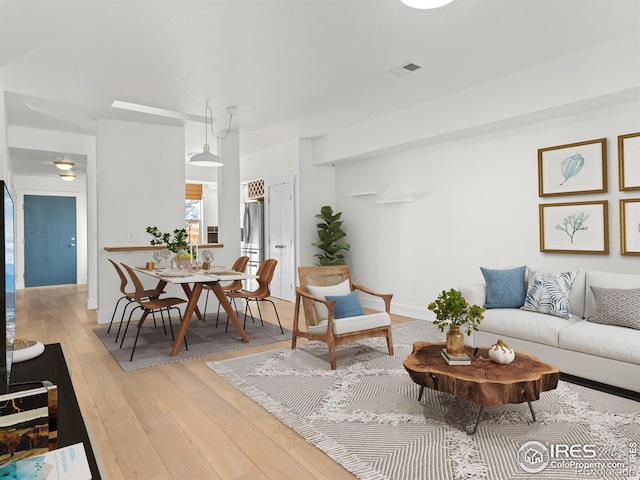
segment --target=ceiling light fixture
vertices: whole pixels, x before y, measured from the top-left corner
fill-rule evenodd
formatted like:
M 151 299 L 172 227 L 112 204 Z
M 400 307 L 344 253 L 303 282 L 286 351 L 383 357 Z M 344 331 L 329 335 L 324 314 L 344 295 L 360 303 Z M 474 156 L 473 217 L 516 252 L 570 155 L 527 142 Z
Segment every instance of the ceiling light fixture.
M 73 172 L 69 171 L 67 172 L 59 175 L 63 180 L 67 181 L 71 181 L 75 180 L 76 176 L 77 175 Z
M 190 165 L 212 167 L 220 167 L 224 165 L 221 157 L 210 152 L 210 147 L 208 143 L 208 134 L 209 114 L 211 117 L 211 132 L 214 137 L 221 140 L 226 138 L 230 130 L 233 116 L 235 112 L 235 107 L 228 107 L 227 112 L 229 115 L 229 124 L 225 134 L 220 137 L 216 136 L 213 130 L 213 117 L 211 109 L 207 103 L 205 109 L 205 143 L 203 148 L 203 152 L 192 156 L 189 162 Z
M 452 2 L 454 0 L 401 0 L 404 4 L 410 7 L 418 9 L 433 9 L 441 7 L 446 5 Z
M 75 164 L 73 162 L 66 160 L 57 160 L 53 162 L 54 164 L 58 169 L 66 171 L 72 169 Z

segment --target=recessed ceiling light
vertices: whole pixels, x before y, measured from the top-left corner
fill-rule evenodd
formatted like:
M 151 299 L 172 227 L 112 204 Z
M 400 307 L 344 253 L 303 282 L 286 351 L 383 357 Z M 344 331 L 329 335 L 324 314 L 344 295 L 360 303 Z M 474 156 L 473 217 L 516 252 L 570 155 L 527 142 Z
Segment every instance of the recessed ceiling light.
M 418 9 L 433 9 L 441 7 L 446 5 L 452 2 L 454 0 L 401 0 L 404 4 L 410 7 Z
M 65 160 L 57 160 L 53 162 L 56 167 L 61 170 L 70 170 L 75 165 L 73 162 Z

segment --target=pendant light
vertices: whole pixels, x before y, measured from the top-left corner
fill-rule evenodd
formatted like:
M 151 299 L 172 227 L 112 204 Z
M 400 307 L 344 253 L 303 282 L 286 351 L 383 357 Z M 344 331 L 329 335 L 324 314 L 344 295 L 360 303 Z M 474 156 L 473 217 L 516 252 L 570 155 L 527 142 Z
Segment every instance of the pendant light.
M 208 143 L 208 133 L 209 115 L 211 118 L 211 132 L 214 137 L 221 140 L 226 138 L 230 130 L 232 119 L 235 112 L 235 107 L 228 107 L 227 112 L 229 115 L 229 124 L 225 134 L 220 137 L 216 136 L 213 130 L 213 115 L 207 101 L 205 109 L 205 143 L 203 148 L 203 152 L 192 156 L 189 162 L 190 165 L 210 167 L 220 167 L 224 165 L 221 157 L 210 152 L 210 147 Z
M 454 0 L 401 0 L 404 4 L 410 7 L 418 9 L 433 9 L 441 7 L 446 5 L 452 2 Z

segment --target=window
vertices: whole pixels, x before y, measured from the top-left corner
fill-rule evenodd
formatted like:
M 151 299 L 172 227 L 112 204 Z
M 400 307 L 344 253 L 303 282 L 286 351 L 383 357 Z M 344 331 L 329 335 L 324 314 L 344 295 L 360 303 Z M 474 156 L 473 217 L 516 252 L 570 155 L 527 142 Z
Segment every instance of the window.
M 196 244 L 200 243 L 201 222 L 202 218 L 202 184 L 186 184 L 186 190 L 185 211 L 186 227 L 189 237 L 189 242 Z

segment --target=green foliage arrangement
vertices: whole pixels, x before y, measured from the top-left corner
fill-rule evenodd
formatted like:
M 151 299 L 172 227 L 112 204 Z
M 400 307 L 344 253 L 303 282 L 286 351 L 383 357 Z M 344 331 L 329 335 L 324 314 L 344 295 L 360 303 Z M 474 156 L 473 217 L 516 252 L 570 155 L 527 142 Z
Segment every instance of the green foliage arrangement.
M 145 231 L 153 237 L 149 244 L 154 245 L 166 245 L 168 250 L 177 255 L 180 250 L 184 250 L 188 247 L 187 238 L 187 233 L 186 229 L 175 229 L 173 232 L 173 239 L 170 233 L 163 233 L 155 226 L 151 227 L 147 227 Z
M 323 251 L 315 255 L 319 260 L 319 266 L 345 265 L 344 255 L 340 252 L 343 250 L 348 251 L 350 248 L 350 244 L 341 240 L 347 235 L 341 228 L 343 222 L 341 219 L 342 212 L 338 212 L 334 214 L 331 206 L 323 206 L 320 213 L 315 216 L 317 219 L 322 220 L 322 223 L 317 223 L 319 242 L 311 244 Z
M 485 309 L 477 305 L 470 306 L 462 295 L 458 290 L 452 289 L 448 291 L 442 291 L 436 299 L 428 305 L 428 309 L 432 311 L 436 314 L 436 319 L 432 322 L 442 331 L 451 324 L 463 326 L 466 326 L 466 334 L 471 335 L 472 330 L 477 331 L 483 316 Z

